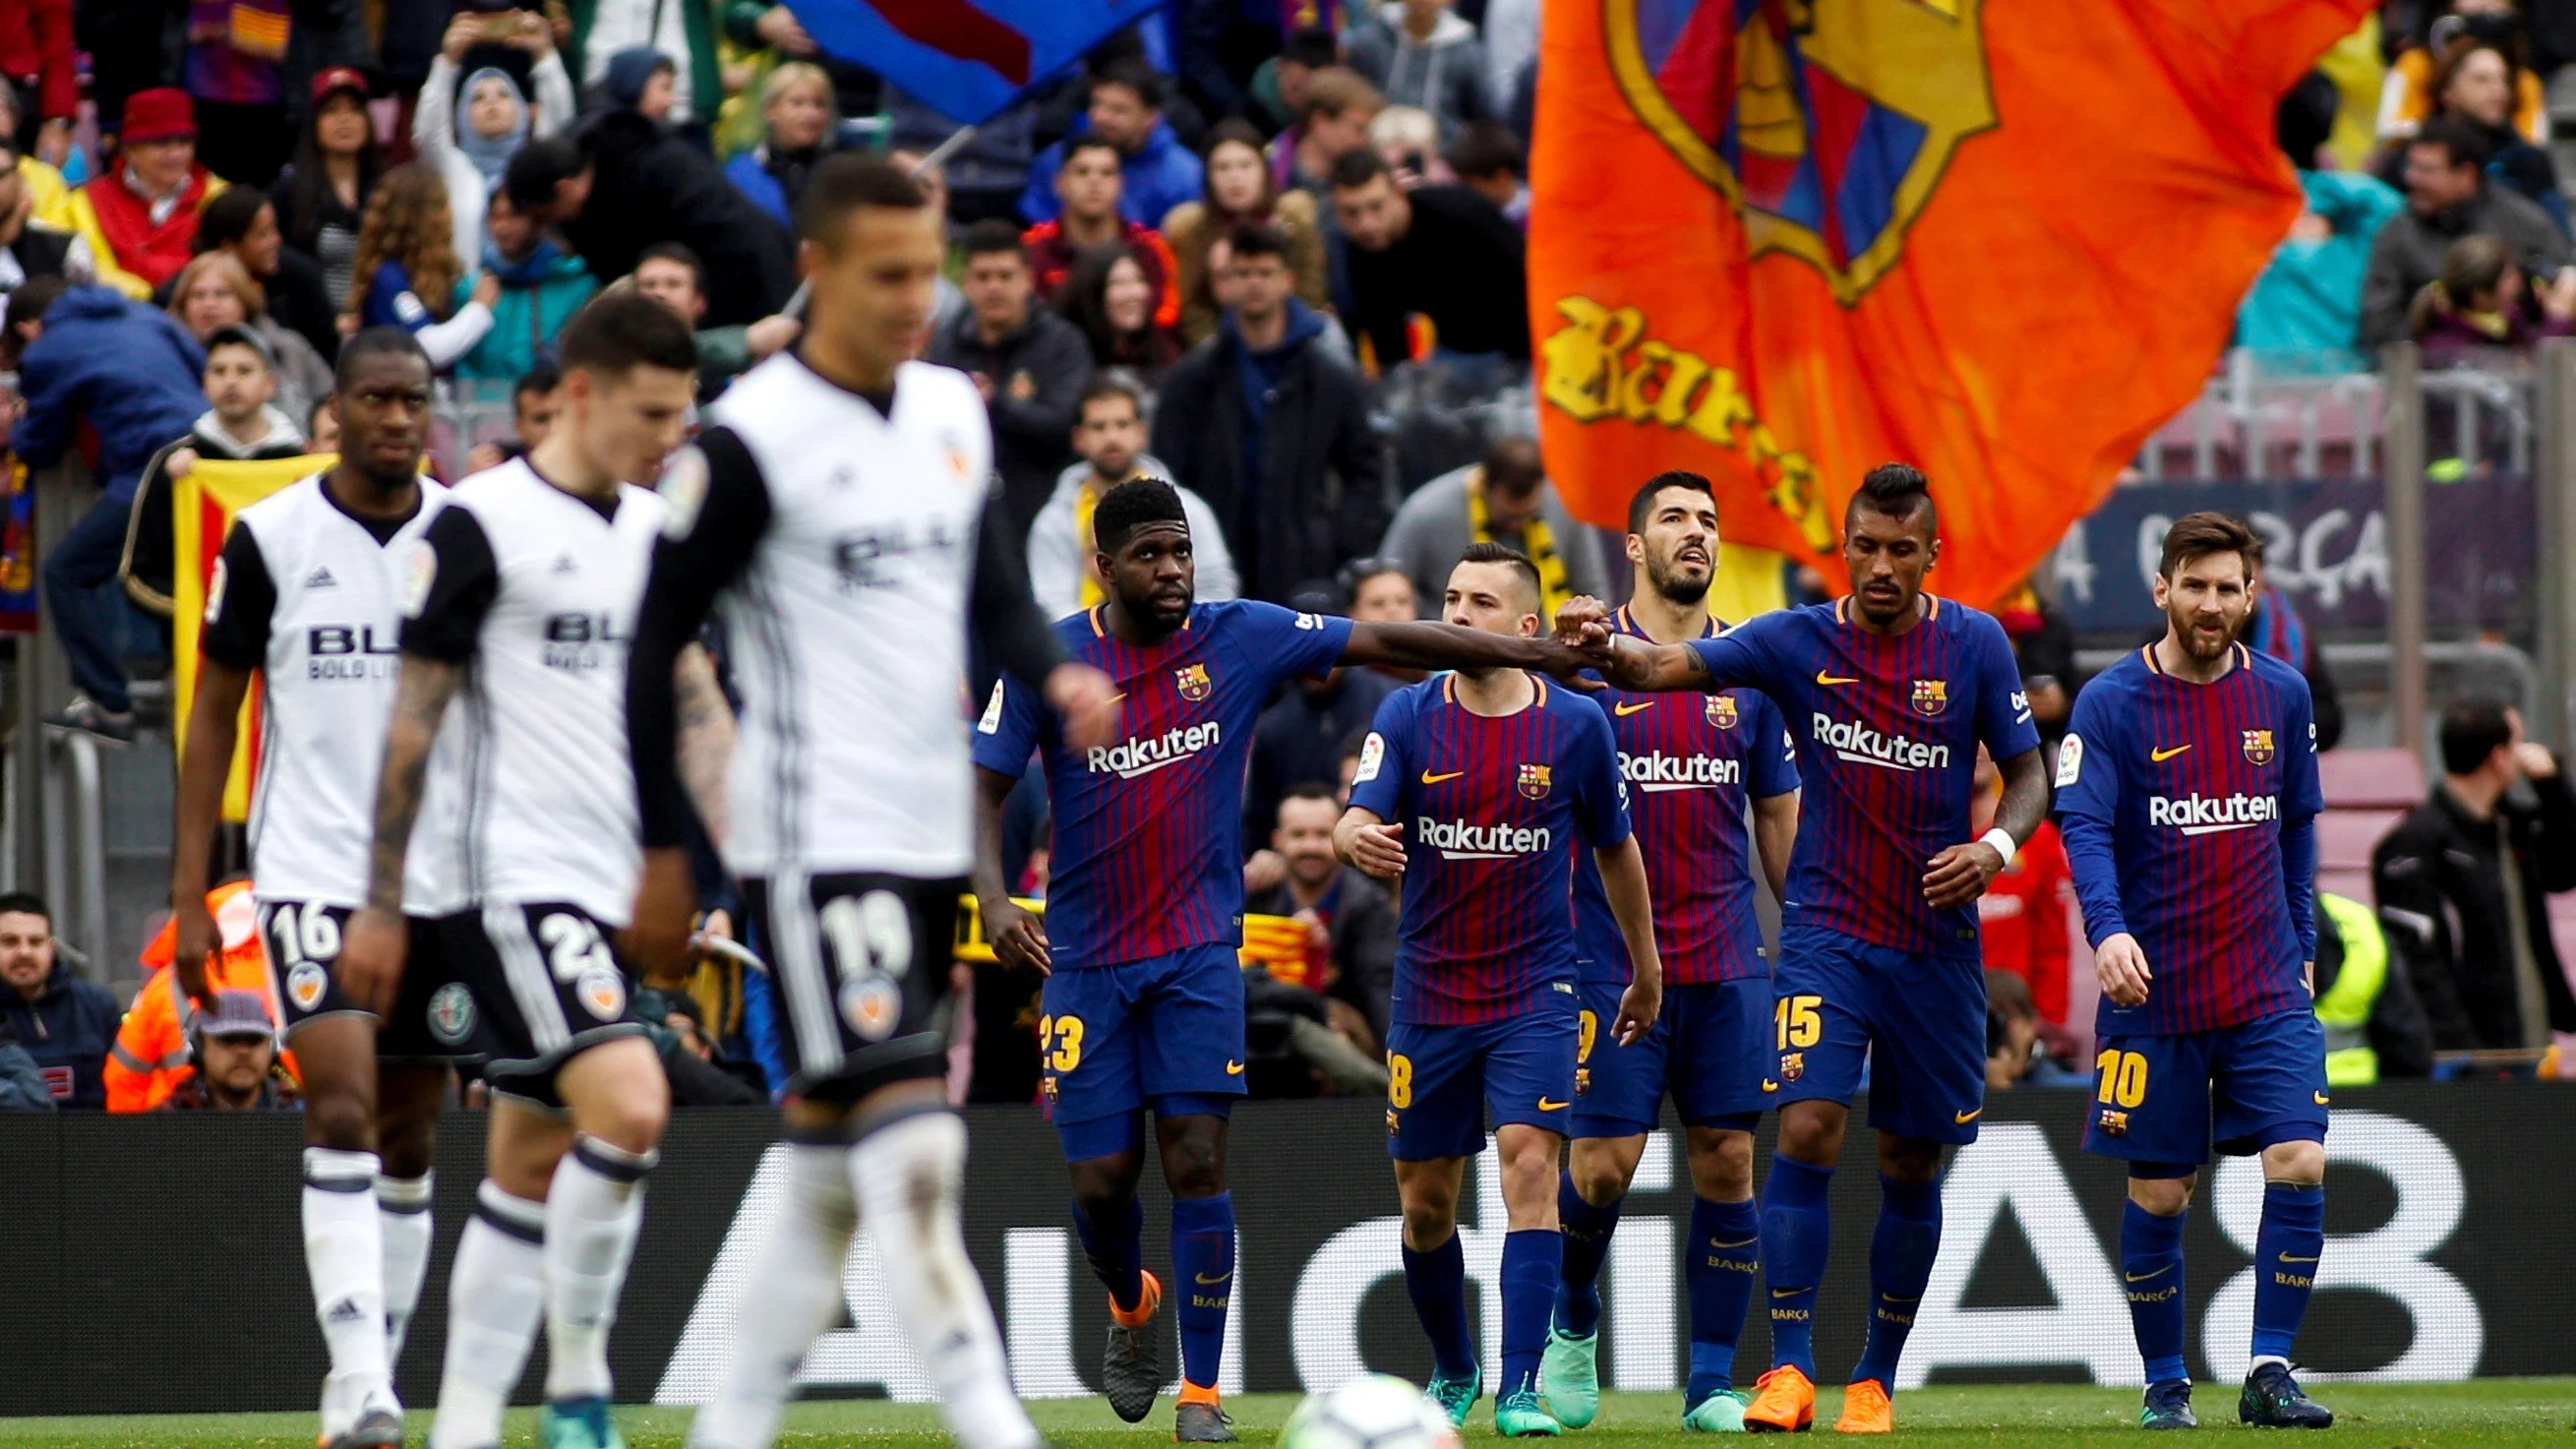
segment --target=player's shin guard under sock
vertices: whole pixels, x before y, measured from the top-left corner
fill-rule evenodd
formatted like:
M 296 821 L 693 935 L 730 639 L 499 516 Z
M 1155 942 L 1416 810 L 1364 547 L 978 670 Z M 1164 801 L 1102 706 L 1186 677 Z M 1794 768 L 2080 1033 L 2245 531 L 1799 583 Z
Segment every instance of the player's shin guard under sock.
M 1502 1311 L 1502 1360 L 1498 1394 L 1537 1388 L 1539 1365 L 1546 1346 L 1549 1310 L 1563 1273 L 1564 1235 L 1556 1229 L 1523 1229 L 1506 1232 L 1500 1267 Z
M 1941 1228 L 1940 1182 L 1901 1182 L 1881 1175 L 1882 1207 L 1873 1235 L 1870 1257 L 1872 1312 L 1865 1349 L 1851 1376 L 1854 1383 L 1872 1379 L 1892 1389 L 1904 1344 L 1909 1336 L 1937 1254 Z
M 501 1442 L 503 1411 L 524 1370 L 543 1313 L 545 1204 L 508 1195 L 488 1179 L 477 1188 L 478 1203 L 459 1240 L 448 1286 L 448 1318 L 438 1410 L 429 1435 L 429 1449 L 487 1449 Z
M 1684 1403 L 1696 1406 L 1710 1395 L 1732 1387 L 1733 1359 L 1752 1296 L 1760 1258 L 1759 1217 L 1754 1201 L 1720 1202 L 1695 1197 L 1690 1220 L 1691 1241 L 1684 1272 L 1689 1312 L 1689 1379 Z
M 886 1281 L 899 1321 L 941 1391 L 943 1421 L 963 1449 L 1035 1449 L 1040 1439 L 1014 1394 L 1001 1341 L 983 1286 L 964 1248 L 958 1208 L 967 1140 L 963 1121 L 943 1108 L 897 1118 L 871 1130 L 849 1153 L 849 1167 L 861 1212 L 878 1245 Z
M 1827 1194 L 1833 1171 L 1775 1154 L 1763 1197 L 1761 1242 L 1776 1365 L 1794 1366 L 1812 1382 L 1815 1376 L 1812 1340 L 1815 1301 L 1829 1246 L 1830 1227 Z
M 2133 1200 L 2124 1205 L 2120 1236 L 2121 1265 L 2134 1335 L 2143 1360 L 2146 1383 L 2153 1384 L 2186 1378 L 2185 1357 L 2186 1306 L 2182 1246 L 2187 1210 L 2168 1216 L 2155 1215 Z
M 2324 1194 L 2322 1186 L 2272 1182 L 2266 1186 L 2255 1254 L 2259 1275 L 2255 1290 L 2251 1350 L 2254 1364 L 2273 1358 L 2287 1362 L 2311 1295 L 2323 1245 Z
M 1466 1282 L 1462 1243 L 1455 1232 L 1438 1247 L 1420 1251 L 1406 1244 L 1401 1252 L 1406 1291 L 1418 1318 L 1431 1344 L 1436 1376 L 1448 1380 L 1474 1378 L 1477 1368 L 1474 1347 L 1468 1331 L 1465 1296 Z
M 301 1214 L 305 1253 L 318 1321 L 328 1349 L 332 1380 L 341 1388 L 334 1401 L 352 1411 L 368 1403 L 391 1407 L 385 1323 L 383 1236 L 374 1190 L 380 1163 L 377 1154 L 308 1147 L 304 1151 Z M 347 1424 L 329 1424 L 325 1432 L 343 1431 Z
M 612 1386 L 607 1361 L 607 1342 L 641 1222 L 644 1181 L 658 1159 L 657 1152 L 633 1153 L 583 1135 L 556 1168 L 546 1205 L 545 1257 L 548 1360 L 545 1396 L 550 1400 L 610 1396 Z
M 1559 1212 L 1562 1238 L 1562 1270 L 1554 1301 L 1554 1327 L 1578 1339 L 1596 1333 L 1601 1307 L 1597 1279 L 1621 1213 L 1622 1199 L 1598 1208 L 1584 1200 L 1574 1185 L 1570 1173 L 1560 1174 Z
M 1171 1232 L 1176 1289 L 1182 1290 L 1178 1315 L 1184 1383 L 1208 1390 L 1217 1388 L 1235 1267 L 1236 1223 L 1230 1192 L 1206 1198 L 1175 1200 L 1172 1207 Z
M 858 1216 L 844 1145 L 801 1143 L 790 1148 L 788 1191 L 746 1274 L 725 1369 L 715 1395 L 692 1421 L 689 1449 L 766 1449 L 775 1439 L 797 1365 L 844 1303 L 842 1272 Z
M 389 1370 L 400 1360 L 410 1322 L 420 1301 L 434 1229 L 431 1211 L 435 1175 L 426 1173 L 417 1178 L 378 1177 L 375 1184 L 382 1246 L 382 1276 L 386 1313 L 387 1359 Z
M 1097 1214 L 1086 1212 L 1079 1198 L 1072 1206 L 1077 1236 L 1087 1261 L 1108 1291 L 1114 1306 L 1122 1312 L 1134 1312 L 1140 1305 L 1143 1293 L 1141 1232 L 1143 1219 L 1140 1201 L 1132 1194 L 1100 1207 Z

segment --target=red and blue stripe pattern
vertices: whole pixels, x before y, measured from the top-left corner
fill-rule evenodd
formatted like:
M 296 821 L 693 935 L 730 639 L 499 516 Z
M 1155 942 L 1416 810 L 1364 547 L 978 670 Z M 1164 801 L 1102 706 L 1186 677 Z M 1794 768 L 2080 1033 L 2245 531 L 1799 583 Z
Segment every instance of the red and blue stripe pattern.
M 959 124 L 979 124 L 1006 109 L 1019 97 L 1071 65 L 1107 37 L 1167 5 L 1170 0 L 786 0 L 801 25 L 824 52 L 898 81 L 907 93 Z

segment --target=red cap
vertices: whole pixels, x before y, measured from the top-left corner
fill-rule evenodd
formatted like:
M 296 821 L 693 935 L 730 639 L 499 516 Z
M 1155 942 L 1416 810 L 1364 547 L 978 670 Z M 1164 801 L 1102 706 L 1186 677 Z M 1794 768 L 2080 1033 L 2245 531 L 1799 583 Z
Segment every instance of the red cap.
M 355 93 L 363 102 L 369 97 L 370 89 L 365 77 L 359 70 L 345 65 L 327 68 L 315 74 L 310 84 L 310 100 L 317 105 L 330 94 L 343 91 Z
M 156 87 L 135 92 L 126 99 L 120 135 L 127 144 L 181 137 L 192 137 L 198 132 L 192 102 L 186 91 L 169 87 Z

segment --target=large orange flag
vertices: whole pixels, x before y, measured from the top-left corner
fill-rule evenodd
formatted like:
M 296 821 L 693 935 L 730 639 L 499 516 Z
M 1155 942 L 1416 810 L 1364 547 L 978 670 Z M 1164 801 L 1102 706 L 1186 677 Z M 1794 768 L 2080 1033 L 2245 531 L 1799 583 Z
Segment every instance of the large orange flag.
M 235 516 L 244 508 L 312 474 L 336 465 L 336 455 L 310 455 L 263 461 L 202 460 L 192 472 L 173 481 L 172 506 L 174 524 L 173 711 L 175 753 L 184 756 L 186 725 L 194 702 L 199 640 L 221 550 Z M 239 735 L 223 802 L 223 819 L 236 822 L 246 821 L 259 741 L 261 694 L 256 690 L 244 701 Z
M 1544 11 L 1530 260 L 1543 441 L 1555 481 L 1578 516 L 1618 527 L 1632 489 L 1660 469 L 1688 468 L 1718 479 L 1727 538 L 1834 564 L 1842 508 L 1870 465 L 1901 458 L 1929 474 L 1944 517 L 1939 589 L 1981 603 L 2012 587 L 2102 495 L 2151 430 L 2197 394 L 2228 336 L 2237 302 L 2299 210 L 2293 175 L 2272 137 L 2276 99 L 2370 8 L 2369 0 L 1554 0 Z

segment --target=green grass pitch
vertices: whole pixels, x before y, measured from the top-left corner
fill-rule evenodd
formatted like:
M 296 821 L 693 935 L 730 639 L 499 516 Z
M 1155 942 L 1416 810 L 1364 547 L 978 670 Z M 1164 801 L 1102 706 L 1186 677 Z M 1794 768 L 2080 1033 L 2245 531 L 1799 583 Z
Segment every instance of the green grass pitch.
M 2517 1446 L 2576 1446 L 2576 1378 L 2486 1380 L 2430 1386 L 2336 1384 L 2315 1386 L 2318 1397 L 2337 1411 L 2338 1422 L 2316 1449 L 2513 1449 Z M 1933 1387 L 1898 1395 L 1899 1438 L 1914 1442 L 1986 1446 L 2139 1446 L 2134 1391 L 2061 1386 Z M 310 1414 L 0 1419 L 0 1449 L 312 1449 Z M 792 1409 L 781 1449 L 946 1449 L 932 1408 L 864 1402 L 803 1403 Z M 1710 1439 L 1680 1433 L 1675 1394 L 1605 1394 L 1601 1419 L 1564 1442 L 1609 1449 L 1705 1449 Z M 1169 1401 L 1141 1426 L 1120 1425 L 1101 1400 L 1036 1403 L 1032 1412 L 1058 1449 L 1140 1449 L 1169 1442 Z M 677 1449 L 688 1418 L 687 1410 L 627 1408 L 619 1412 L 632 1449 Z M 1291 1395 L 1258 1395 L 1229 1405 L 1247 1446 L 1267 1445 L 1295 1403 Z M 2202 1385 L 2195 1396 L 2206 1434 L 2236 1435 L 2233 1385 Z M 1489 1401 L 1480 1403 L 1466 1434 L 1470 1443 L 1494 1442 Z M 1840 1392 L 1829 1389 L 1820 1396 L 1817 1435 L 1828 1435 Z M 533 1443 L 533 1414 L 512 1415 L 512 1449 Z M 427 1414 L 416 1415 L 413 1443 L 424 1443 Z

